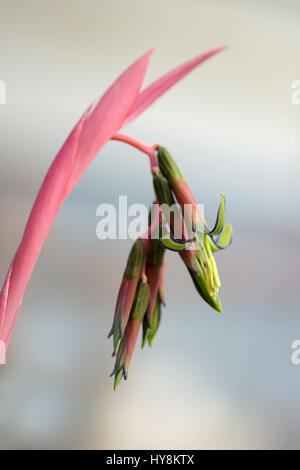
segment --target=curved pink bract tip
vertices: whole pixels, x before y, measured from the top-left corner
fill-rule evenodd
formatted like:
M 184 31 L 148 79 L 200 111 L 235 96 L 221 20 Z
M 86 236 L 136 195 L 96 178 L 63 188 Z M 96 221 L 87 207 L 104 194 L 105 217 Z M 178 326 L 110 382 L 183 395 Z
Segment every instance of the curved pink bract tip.
M 40 189 L 32 209 L 19 247 L 10 268 L 0 295 L 0 339 L 7 346 L 22 300 L 25 289 L 37 259 L 57 213 L 62 203 L 76 184 L 83 173 L 101 148 L 120 127 L 133 106 L 143 81 L 150 56 L 153 51 L 149 51 L 124 72 L 107 91 L 91 111 L 91 107 L 86 111 L 59 152 L 48 171 Z
M 192 59 L 177 67 L 164 75 L 151 84 L 147 88 L 140 92 L 133 110 L 124 123 L 125 126 L 135 119 L 149 107 L 155 101 L 178 82 L 180 80 L 195 68 L 211 57 L 225 49 L 228 46 L 223 46 L 211 50 Z

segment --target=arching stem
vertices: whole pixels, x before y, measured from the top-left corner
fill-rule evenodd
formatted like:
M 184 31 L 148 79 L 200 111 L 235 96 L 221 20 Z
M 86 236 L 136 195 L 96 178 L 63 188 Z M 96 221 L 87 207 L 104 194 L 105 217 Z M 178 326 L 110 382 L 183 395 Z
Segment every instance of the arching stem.
M 158 148 L 158 144 L 154 145 L 155 146 L 150 146 L 130 136 L 124 135 L 126 134 L 117 133 L 112 136 L 111 140 L 115 140 L 126 143 L 134 147 L 144 153 L 147 154 L 150 160 L 151 169 L 152 169 L 157 166 L 156 160 L 156 156 L 155 152 Z

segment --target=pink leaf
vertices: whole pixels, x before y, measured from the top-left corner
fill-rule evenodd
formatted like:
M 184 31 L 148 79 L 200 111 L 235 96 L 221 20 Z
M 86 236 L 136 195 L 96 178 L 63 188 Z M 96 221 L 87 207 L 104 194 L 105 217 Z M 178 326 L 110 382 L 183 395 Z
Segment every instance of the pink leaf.
M 24 292 L 42 247 L 48 234 L 57 212 L 62 203 L 76 184 L 83 173 L 101 148 L 120 127 L 122 123 L 133 107 L 144 78 L 150 56 L 153 51 L 149 51 L 126 70 L 113 84 L 94 107 L 88 109 L 73 130 L 52 164 L 43 182 L 34 204 L 28 220 L 22 240 L 9 269 L 5 282 L 0 295 L 0 340 L 7 346 L 22 300 Z
M 217 53 L 225 49 L 226 45 L 209 51 L 190 60 L 179 66 L 158 79 L 145 89 L 139 93 L 138 97 L 133 110 L 123 123 L 123 127 L 135 119 L 157 100 L 161 96 L 196 67 Z

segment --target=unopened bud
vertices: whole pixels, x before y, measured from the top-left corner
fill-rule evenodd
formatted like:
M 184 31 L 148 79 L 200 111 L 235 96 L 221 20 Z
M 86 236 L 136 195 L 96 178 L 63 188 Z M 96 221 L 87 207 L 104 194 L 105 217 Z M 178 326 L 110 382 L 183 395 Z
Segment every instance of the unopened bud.
M 151 327 L 152 321 L 152 316 L 154 311 L 156 300 L 158 294 L 161 278 L 161 274 L 164 261 L 165 250 L 159 241 L 155 239 L 150 239 L 149 244 L 149 249 L 147 259 L 147 273 L 148 281 L 150 288 L 150 297 L 149 304 L 147 310 L 147 318 L 148 326 Z
M 175 204 L 175 200 L 173 196 L 171 188 L 168 182 L 162 174 L 163 173 L 157 173 L 153 178 L 153 182 L 154 188 L 158 201 L 160 205 L 166 204 L 167 206 L 171 206 Z
M 114 355 L 118 352 L 119 345 L 124 333 L 135 298 L 137 288 L 146 258 L 146 249 L 144 241 L 139 238 L 134 244 L 129 255 L 122 282 L 120 287 L 116 306 L 115 310 L 113 323 L 108 337 L 113 336 L 113 353 Z
M 147 339 L 149 346 L 152 346 L 157 333 L 159 328 L 161 317 L 161 302 L 159 296 L 157 294 L 154 311 L 152 316 L 150 328 L 146 318 L 145 316 L 143 324 L 143 328 L 142 349 L 144 346 Z
M 162 265 L 165 252 L 165 249 L 157 239 L 150 239 L 149 242 L 149 247 L 147 259 L 147 265 L 155 265 L 160 266 Z
M 150 294 L 150 290 L 149 286 L 147 282 L 142 280 L 139 284 L 136 293 L 135 299 L 133 304 L 131 313 L 130 318 L 140 320 L 142 323 L 149 302 Z
M 146 249 L 144 241 L 139 238 L 134 244 L 130 252 L 127 263 L 124 275 L 125 278 L 130 279 L 134 277 L 139 277 L 145 262 L 146 254 Z
M 134 350 L 142 322 L 148 305 L 150 294 L 149 286 L 146 280 L 140 280 L 135 297 L 130 316 L 124 335 L 119 345 L 114 369 L 111 375 L 115 376 L 114 388 L 115 390 L 122 377 L 127 378 L 128 369 Z
M 171 182 L 174 180 L 179 179 L 184 179 L 184 177 L 182 173 L 174 159 L 167 149 L 164 147 L 160 146 L 158 149 L 158 159 L 159 167 L 164 176 Z
M 159 147 L 158 152 L 158 159 L 159 167 L 164 176 L 167 178 L 178 201 L 181 206 L 183 211 L 188 211 L 189 213 L 184 215 L 190 219 L 193 231 L 197 230 L 196 229 L 196 225 L 197 211 L 196 202 L 188 185 L 182 173 L 174 159 L 166 148 L 162 147 Z

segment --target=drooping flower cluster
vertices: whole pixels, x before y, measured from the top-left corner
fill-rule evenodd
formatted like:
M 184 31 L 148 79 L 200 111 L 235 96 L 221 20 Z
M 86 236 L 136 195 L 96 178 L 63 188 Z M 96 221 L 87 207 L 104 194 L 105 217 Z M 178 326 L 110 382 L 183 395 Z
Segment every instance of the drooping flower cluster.
M 139 331 L 143 326 L 142 348 L 147 339 L 151 347 L 157 332 L 161 318 L 161 304 L 164 303 L 162 291 L 165 269 L 165 249 L 171 250 L 179 253 L 189 272 L 196 288 L 201 297 L 218 312 L 222 311 L 221 304 L 218 293 L 221 284 L 213 252 L 226 248 L 232 242 L 232 227 L 229 222 L 224 225 L 225 203 L 223 194 L 213 230 L 209 230 L 203 216 L 200 212 L 190 189 L 184 177 L 174 159 L 165 147 L 158 146 L 152 168 L 154 189 L 157 202 L 155 209 L 155 216 L 147 233 L 147 238 L 138 239 L 133 246 L 129 256 L 119 293 L 112 327 L 108 337 L 113 336 L 114 355 L 116 356 L 115 364 L 112 374 L 115 378 L 114 387 L 115 390 L 122 377 L 127 378 L 129 365 L 139 335 Z

